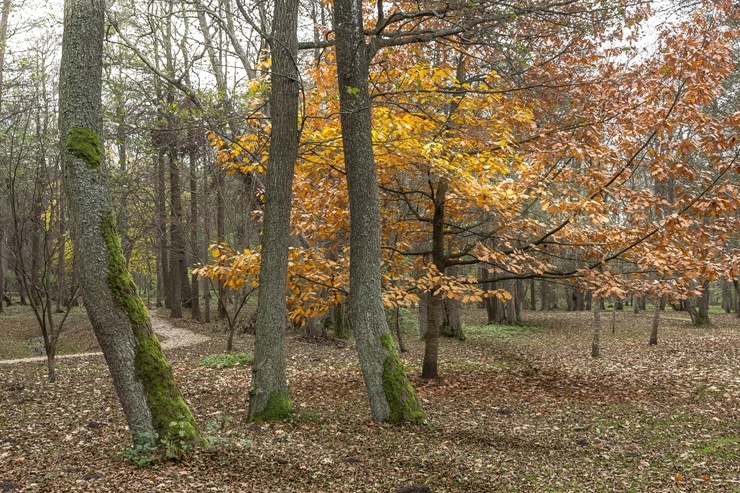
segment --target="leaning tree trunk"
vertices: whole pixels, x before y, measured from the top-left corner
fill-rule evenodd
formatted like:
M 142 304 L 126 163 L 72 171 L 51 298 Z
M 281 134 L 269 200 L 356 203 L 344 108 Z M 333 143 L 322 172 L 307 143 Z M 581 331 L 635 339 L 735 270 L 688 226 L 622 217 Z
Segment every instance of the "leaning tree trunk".
M 249 417 L 273 420 L 286 418 L 291 411 L 285 367 L 284 336 L 287 317 L 286 299 L 287 293 L 287 276 L 293 177 L 298 150 L 298 116 L 299 80 L 297 62 L 297 32 L 298 0 L 275 0 L 273 34 L 270 45 L 272 58 L 270 107 L 272 118 L 272 131 L 265 187 L 265 197 L 260 274 L 260 287 L 257 310 L 255 347 L 249 405 Z
M 395 350 L 386 321 L 381 289 L 380 202 L 372 142 L 371 102 L 368 87 L 371 50 L 365 40 L 362 11 L 364 7 L 361 0 L 335 0 L 335 31 L 342 137 L 349 198 L 351 231 L 350 238 L 351 255 L 350 270 L 350 318 L 368 396 L 373 420 L 399 423 L 423 421 L 423 411 Z
M 60 130 L 65 186 L 72 223 L 72 238 L 83 286 L 85 305 L 96 336 L 107 362 L 135 444 L 166 447 L 169 455 L 175 456 L 197 440 L 197 429 L 192 415 L 177 386 L 172 372 L 161 351 L 160 345 L 152 330 L 148 313 L 136 292 L 135 285 L 127 269 L 114 220 L 107 180 L 103 167 L 104 150 L 100 137 L 102 130 L 101 90 L 104 20 L 104 2 L 100 0 L 65 0 L 63 45 L 59 84 Z

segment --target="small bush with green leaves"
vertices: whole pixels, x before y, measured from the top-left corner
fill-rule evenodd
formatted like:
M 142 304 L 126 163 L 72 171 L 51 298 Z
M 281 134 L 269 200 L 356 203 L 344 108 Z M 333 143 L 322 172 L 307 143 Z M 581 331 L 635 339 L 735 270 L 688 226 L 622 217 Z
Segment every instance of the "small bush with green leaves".
M 202 358 L 200 361 L 201 366 L 214 369 L 231 368 L 237 367 L 242 368 L 252 363 L 253 359 L 253 354 L 250 352 L 243 352 L 239 353 L 227 353 L 207 356 Z

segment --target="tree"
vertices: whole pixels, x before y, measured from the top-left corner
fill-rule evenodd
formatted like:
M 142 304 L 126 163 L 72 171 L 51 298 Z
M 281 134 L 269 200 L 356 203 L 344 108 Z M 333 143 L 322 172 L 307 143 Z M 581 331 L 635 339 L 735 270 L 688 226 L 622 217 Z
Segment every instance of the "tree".
M 369 92 L 369 67 L 373 51 L 365 39 L 362 2 L 358 0 L 334 0 L 334 18 L 336 38 L 337 73 L 341 117 L 341 133 L 349 199 L 350 221 L 350 324 L 354 335 L 369 399 L 372 418 L 376 421 L 387 421 L 395 423 L 418 423 L 424 419 L 423 411 L 395 350 L 386 319 L 382 296 L 381 273 L 381 210 L 372 139 L 371 104 Z
M 0 111 L 3 106 L 4 88 L 5 57 L 8 34 L 7 35 L 8 19 L 11 8 L 11 0 L 3 0 L 2 11 L 0 14 Z M 3 303 L 6 297 L 5 288 L 5 272 L 6 260 L 4 252 L 5 238 L 5 229 L 4 220 L 0 218 L 0 315 L 3 311 Z
M 162 353 L 159 342 L 153 332 L 148 312 L 137 294 L 135 285 L 127 269 L 112 211 L 103 161 L 101 93 L 104 26 L 104 3 L 100 0 L 66 0 L 64 7 L 64 31 L 59 86 L 60 130 L 65 187 L 73 226 L 72 231 L 73 246 L 82 280 L 85 305 L 97 339 L 105 357 L 135 444 L 160 448 L 169 456 L 177 457 L 199 439 L 194 418 L 176 384 L 172 371 Z
M 259 294 L 257 310 L 255 346 L 249 405 L 249 418 L 255 419 L 261 416 L 268 419 L 281 419 L 287 416 L 291 410 L 285 371 L 284 336 L 287 313 L 286 307 L 288 256 L 294 168 L 298 153 L 299 132 L 298 127 L 299 82 L 297 51 L 298 0 L 276 0 L 274 5 L 273 28 L 270 43 L 272 61 L 271 74 L 270 110 L 272 118 L 269 157 L 265 186 L 265 199 L 260 267 Z

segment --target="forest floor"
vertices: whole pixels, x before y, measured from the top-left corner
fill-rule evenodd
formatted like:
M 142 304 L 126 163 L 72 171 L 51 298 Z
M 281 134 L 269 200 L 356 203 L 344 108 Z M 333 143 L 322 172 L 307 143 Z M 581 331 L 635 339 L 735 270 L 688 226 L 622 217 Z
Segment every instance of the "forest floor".
M 165 350 L 183 391 L 213 445 L 192 451 L 184 460 L 140 467 L 133 462 L 125 422 L 101 355 L 58 361 L 57 384 L 47 384 L 43 362 L 0 365 L 0 491 L 77 492 L 395 492 L 407 484 L 427 485 L 432 492 L 740 492 L 740 321 L 732 316 L 715 314 L 710 328 L 693 328 L 682 314 L 667 312 L 662 320 L 659 346 L 647 346 L 652 313 L 617 312 L 615 335 L 610 332 L 611 315 L 603 315 L 601 358 L 591 359 L 590 313 L 525 313 L 526 327 L 481 326 L 483 313 L 467 311 L 467 341 L 445 340 L 440 349 L 440 379 L 429 383 L 418 378 L 423 345 L 412 333 L 405 336 L 410 351 L 402 356 L 427 413 L 426 425 L 399 427 L 370 423 L 361 375 L 352 343 L 313 343 L 294 333 L 288 339 L 288 374 L 296 412 L 291 422 L 276 424 L 246 422 L 249 369 L 211 369 L 198 364 L 203 356 L 224 352 L 225 334 L 190 321 L 178 321 L 177 326 L 209 337 L 199 344 Z M 0 315 L 0 359 L 27 357 L 16 341 L 31 336 L 34 320 L 20 309 Z M 64 352 L 96 351 L 83 315 L 75 313 L 64 339 Z M 253 336 L 236 337 L 236 351 L 252 351 Z

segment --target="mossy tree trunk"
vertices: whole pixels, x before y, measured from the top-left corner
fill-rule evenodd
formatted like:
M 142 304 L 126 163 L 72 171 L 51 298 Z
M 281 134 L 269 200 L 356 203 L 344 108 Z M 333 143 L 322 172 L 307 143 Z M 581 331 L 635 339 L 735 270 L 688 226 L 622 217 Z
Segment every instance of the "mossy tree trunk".
M 350 236 L 351 259 L 350 264 L 350 319 L 369 400 L 372 420 L 383 422 L 418 422 L 423 419 L 423 411 L 395 350 L 386 320 L 381 288 L 380 201 L 372 142 L 371 102 L 368 89 L 369 67 L 372 56 L 371 46 L 366 43 L 363 27 L 362 0 L 334 0 L 334 16 L 342 138 L 348 187 L 351 231 Z
M 298 0 L 276 0 L 274 5 L 273 32 L 270 44 L 272 61 L 270 110 L 272 118 L 272 131 L 265 185 L 265 196 L 260 273 L 255 342 L 249 405 L 249 418 L 271 420 L 286 418 L 291 411 L 286 375 L 284 341 L 287 317 L 286 305 L 288 256 L 290 235 L 290 221 L 294 168 L 298 153 L 299 132 L 298 127 L 299 79 L 297 63 L 297 46 Z
M 135 443 L 166 447 L 168 455 L 175 456 L 197 441 L 197 429 L 192 415 L 176 384 L 171 370 L 163 355 L 158 341 L 152 330 L 148 312 L 136 292 L 135 285 L 127 269 L 113 215 L 107 181 L 103 166 L 104 150 L 99 136 L 102 131 L 101 90 L 104 20 L 104 2 L 100 0 L 65 0 L 64 32 L 59 84 L 60 129 L 65 188 L 72 221 L 72 239 L 82 284 L 86 308 L 99 344 L 103 352 Z

